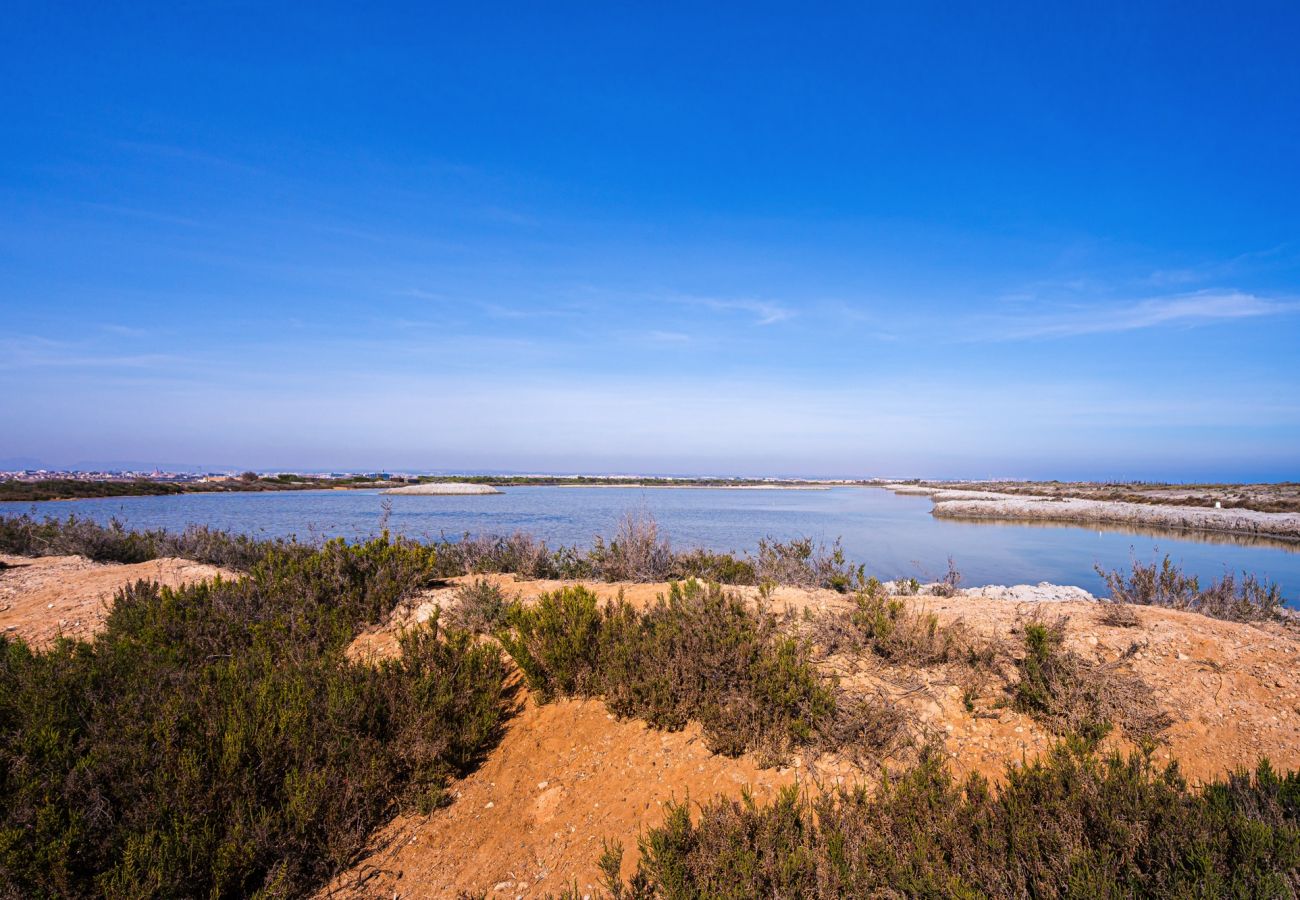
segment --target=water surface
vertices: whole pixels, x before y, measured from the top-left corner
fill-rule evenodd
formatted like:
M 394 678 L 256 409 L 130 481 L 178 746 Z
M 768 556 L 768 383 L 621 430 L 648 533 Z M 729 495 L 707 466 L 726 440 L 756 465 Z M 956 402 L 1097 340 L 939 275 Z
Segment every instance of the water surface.
M 1292 606 L 1300 594 L 1300 547 L 1232 537 L 1023 523 L 967 522 L 933 518 L 928 497 L 900 496 L 881 489 L 843 487 L 822 491 L 547 487 L 505 487 L 502 494 L 466 496 L 386 496 L 375 490 L 207 494 L 93 499 L 39 503 L 0 503 L 0 514 L 80 515 L 103 523 L 114 517 L 133 527 L 179 530 L 194 522 L 259 536 L 364 537 L 380 529 L 386 500 L 391 507 L 389 529 L 416 538 L 456 537 L 462 534 L 530 532 L 552 544 L 589 546 L 594 535 L 611 535 L 625 511 L 650 511 L 676 548 L 750 551 L 766 535 L 780 539 L 807 536 L 829 543 L 839 536 L 850 559 L 867 564 L 867 571 L 883 579 L 914 577 L 924 580 L 942 577 L 951 554 L 967 585 L 1051 582 L 1079 585 L 1097 594 L 1103 586 L 1093 567 L 1125 568 L 1133 557 L 1148 561 L 1168 552 L 1179 565 L 1205 579 L 1245 571 L 1279 583 Z

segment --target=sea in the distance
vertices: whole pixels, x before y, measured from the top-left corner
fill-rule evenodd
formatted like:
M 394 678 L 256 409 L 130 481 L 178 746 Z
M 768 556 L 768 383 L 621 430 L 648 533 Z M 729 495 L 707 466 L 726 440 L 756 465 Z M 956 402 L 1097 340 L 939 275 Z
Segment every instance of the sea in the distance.
M 899 496 L 882 489 L 845 487 L 826 490 L 760 490 L 548 487 L 506 487 L 501 494 L 461 496 L 386 496 L 375 490 L 202 494 L 0 504 L 0 516 L 33 511 L 37 516 L 77 514 L 103 523 L 114 517 L 131 527 L 181 530 L 194 523 L 265 537 L 295 535 L 301 539 L 342 536 L 353 540 L 379 531 L 388 504 L 388 529 L 418 539 L 456 538 L 463 534 L 529 532 L 551 544 L 589 546 L 595 535 L 611 536 L 627 511 L 649 511 L 675 547 L 753 552 L 762 537 L 784 540 L 805 535 L 828 544 L 840 537 L 847 556 L 883 580 L 898 578 L 939 579 L 952 556 L 966 586 L 1048 582 L 1077 585 L 1098 594 L 1104 587 L 1094 568 L 1125 569 L 1133 558 L 1149 562 L 1167 554 L 1184 569 L 1206 580 L 1244 571 L 1279 584 L 1290 606 L 1300 599 L 1300 546 L 1225 536 L 1015 523 L 965 522 L 931 517 L 928 497 Z

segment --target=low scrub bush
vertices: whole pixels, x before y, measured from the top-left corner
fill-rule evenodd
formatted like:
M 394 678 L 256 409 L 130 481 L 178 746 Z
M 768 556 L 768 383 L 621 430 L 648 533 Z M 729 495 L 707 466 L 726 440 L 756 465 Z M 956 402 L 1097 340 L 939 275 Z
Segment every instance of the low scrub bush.
M 34 652 L 19 640 L 0 640 L 0 895 L 82 897 L 282 896 L 306 893 L 355 859 L 371 831 L 403 804 L 424 810 L 441 801 L 445 779 L 472 766 L 496 735 L 502 714 L 503 662 L 494 648 L 478 645 L 466 631 L 443 632 L 436 618 L 401 637 L 401 657 L 372 666 L 349 662 L 343 651 L 361 627 L 380 620 L 431 577 L 432 549 L 380 539 L 355 546 L 333 541 L 313 552 L 270 549 L 239 582 L 217 581 L 174 589 L 141 582 L 119 593 L 102 634 L 92 643 L 61 641 L 48 651 Z
M 1102 611 L 1099 621 L 1108 627 L 1127 628 L 1138 627 L 1140 622 L 1135 609 L 1132 605 L 1119 601 L 1102 601 Z
M 114 518 L 105 526 L 73 515 L 64 520 L 51 517 L 39 520 L 27 515 L 0 518 L 0 552 L 28 556 L 78 555 L 102 562 L 137 563 L 172 556 L 243 571 L 250 568 L 272 550 L 283 553 L 311 554 L 311 548 L 286 540 L 260 541 L 246 536 L 200 526 L 191 526 L 178 535 L 161 530 L 143 531 L 131 530 Z
M 846 592 L 862 582 L 863 570 L 861 566 L 855 568 L 847 562 L 841 543 L 838 539 L 829 547 L 815 543 L 810 537 L 783 542 L 761 538 L 753 568 L 757 583 L 770 582 L 810 589 L 825 588 Z
M 992 665 L 1000 654 L 992 641 L 977 638 L 960 619 L 943 624 L 935 614 L 918 607 L 915 602 L 890 595 L 878 580 L 871 578 L 854 594 L 855 606 L 851 611 L 827 613 L 816 620 L 811 633 L 824 652 L 830 654 L 847 650 L 868 651 L 892 665 L 929 666 L 957 662 L 975 665 Z
M 506 623 L 512 604 L 500 587 L 486 579 L 480 578 L 461 586 L 456 592 L 456 604 L 446 613 L 449 623 L 475 633 L 492 634 L 500 630 Z
M 730 755 L 757 749 L 766 761 L 777 761 L 796 746 L 811 744 L 833 731 L 837 710 L 834 684 L 816 673 L 807 643 L 779 632 L 775 615 L 751 609 L 743 600 L 717 586 L 691 581 L 671 584 L 669 593 L 643 612 L 621 600 L 601 606 L 590 590 L 574 586 L 542 596 L 535 607 L 517 607 L 501 640 L 543 702 L 559 695 L 603 696 L 611 710 L 621 716 L 641 718 L 662 729 L 681 729 L 690 720 L 700 721 L 711 750 Z
M 1185 575 L 1166 555 L 1160 563 L 1143 564 L 1135 559 L 1128 575 L 1118 571 L 1107 572 L 1098 566 L 1097 572 L 1105 580 L 1113 601 L 1120 603 L 1157 606 L 1200 613 L 1208 616 L 1235 621 L 1257 621 L 1276 617 L 1282 607 L 1281 593 L 1277 585 L 1260 582 L 1254 575 L 1244 574 L 1240 582 L 1230 573 L 1202 589 L 1197 577 Z
M 675 574 L 675 559 L 669 542 L 660 536 L 656 520 L 647 513 L 628 513 L 621 520 L 615 535 L 608 543 L 598 535 L 591 550 L 586 557 L 593 576 L 609 581 L 634 581 L 649 582 L 666 580 Z
M 779 897 L 1289 897 L 1300 891 L 1300 776 L 1276 774 L 1265 761 L 1254 771 L 1191 790 L 1173 765 L 1159 769 L 1143 755 L 1101 757 L 1078 744 L 1062 744 L 1040 761 L 1006 769 L 1005 784 L 996 794 L 978 774 L 956 782 L 935 754 L 924 757 L 916 768 L 873 791 L 842 789 L 812 799 L 790 787 L 764 807 L 744 795 L 740 801 L 714 799 L 694 814 L 685 803 L 670 806 L 664 823 L 644 834 L 634 876 L 628 883 L 620 879 L 621 847 L 609 846 L 600 861 L 607 890 L 618 900 Z
M 753 585 L 758 583 L 753 562 L 730 553 L 718 553 L 700 549 L 675 555 L 673 577 L 681 580 L 692 578 L 702 581 L 730 585 Z
M 962 578 L 953 558 L 949 556 L 947 570 L 943 579 L 931 586 L 931 591 L 935 596 L 944 597 L 954 597 L 958 592 Z
M 1052 621 L 1033 620 L 1024 625 L 1024 656 L 1018 663 L 1020 678 L 1013 688 L 1015 707 L 1039 720 L 1059 734 L 1076 735 L 1092 743 L 1099 741 L 1117 724 L 1132 741 L 1153 740 L 1171 722 L 1155 701 L 1148 686 L 1134 675 L 1122 669 L 1123 659 L 1111 664 L 1093 663 L 1062 647 L 1066 624 L 1063 618 Z

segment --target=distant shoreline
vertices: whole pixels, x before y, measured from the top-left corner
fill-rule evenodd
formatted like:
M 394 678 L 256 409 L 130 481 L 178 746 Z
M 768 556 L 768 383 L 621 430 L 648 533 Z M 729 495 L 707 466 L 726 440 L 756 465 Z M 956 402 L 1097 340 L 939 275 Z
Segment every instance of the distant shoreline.
M 901 495 L 929 496 L 933 502 L 932 516 L 949 519 L 1051 522 L 1072 525 L 1146 526 L 1177 531 L 1231 534 L 1295 543 L 1300 541 L 1300 512 L 1267 512 L 1249 509 L 1178 505 L 1155 502 L 1132 502 L 1057 495 L 1049 496 L 949 488 L 923 484 L 883 484 L 884 488 Z
M 753 490 L 764 491 L 768 490 L 795 491 L 825 491 L 837 487 L 854 485 L 818 485 L 800 484 L 740 485 L 641 483 L 602 483 L 596 484 L 586 483 L 564 484 L 521 484 L 509 486 L 529 486 L 571 488 L 637 488 L 660 489 L 712 490 Z

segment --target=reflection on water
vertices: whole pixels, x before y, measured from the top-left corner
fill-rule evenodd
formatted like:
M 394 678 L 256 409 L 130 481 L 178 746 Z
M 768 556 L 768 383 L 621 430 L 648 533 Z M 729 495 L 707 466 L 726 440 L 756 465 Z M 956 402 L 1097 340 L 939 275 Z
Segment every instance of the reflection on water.
M 1194 529 L 1184 529 L 1145 525 L 1140 526 L 1106 522 L 1095 522 L 1083 523 L 1037 519 L 1025 520 L 1010 518 L 963 516 L 945 514 L 943 518 L 969 523 L 995 525 L 1052 528 L 1115 533 L 1153 539 L 1172 538 L 1180 540 L 1245 547 L 1267 547 L 1292 552 L 1300 552 L 1300 542 L 1264 536 Z
M 880 579 L 941 576 L 951 554 L 968 585 L 1050 582 L 1079 585 L 1097 594 L 1104 586 L 1094 567 L 1125 569 L 1134 557 L 1147 561 L 1167 553 L 1181 566 L 1205 580 L 1245 571 L 1281 584 L 1284 596 L 1293 601 L 1300 595 L 1300 546 L 1232 536 L 1111 526 L 1101 529 L 1043 522 L 971 521 L 932 517 L 929 497 L 896 495 L 884 489 L 845 487 L 822 491 L 659 490 L 639 488 L 507 487 L 502 494 L 469 496 L 384 496 L 375 491 L 318 491 L 248 494 L 191 494 L 167 497 L 106 498 L 32 504 L 0 504 L 0 515 L 29 511 L 62 517 L 72 513 L 103 522 L 114 516 L 134 527 L 180 530 L 193 522 L 263 536 L 368 536 L 379 530 L 385 501 L 391 501 L 390 530 L 420 539 L 473 533 L 507 534 L 517 530 L 533 533 L 553 545 L 589 546 L 595 534 L 611 535 L 625 511 L 642 509 L 653 514 L 676 548 L 751 551 L 764 536 L 782 539 L 806 536 L 829 543 L 841 537 L 846 554 Z

